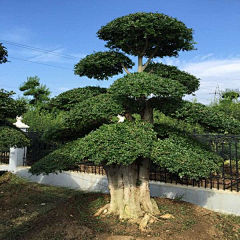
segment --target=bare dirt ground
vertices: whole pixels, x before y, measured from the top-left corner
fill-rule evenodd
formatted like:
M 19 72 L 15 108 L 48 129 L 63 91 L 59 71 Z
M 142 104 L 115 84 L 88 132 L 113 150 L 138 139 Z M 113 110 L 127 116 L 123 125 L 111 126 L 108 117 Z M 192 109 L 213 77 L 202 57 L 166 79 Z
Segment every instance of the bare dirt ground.
M 28 240 L 53 239 L 63 239 L 69 240 L 73 239 L 84 240 L 149 240 L 176 239 L 194 239 L 201 240 L 222 239 L 240 239 L 240 217 L 219 214 L 185 202 L 177 200 L 171 200 L 164 198 L 156 198 L 161 214 L 171 213 L 175 218 L 167 220 L 162 220 L 147 227 L 146 232 L 139 231 L 138 226 L 127 222 L 122 222 L 113 216 L 103 217 L 93 217 L 95 211 L 109 201 L 109 196 L 105 194 L 101 194 L 85 193 L 64 188 L 54 187 L 32 183 L 8 173 L 4 173 L 0 178 L 0 239 Z

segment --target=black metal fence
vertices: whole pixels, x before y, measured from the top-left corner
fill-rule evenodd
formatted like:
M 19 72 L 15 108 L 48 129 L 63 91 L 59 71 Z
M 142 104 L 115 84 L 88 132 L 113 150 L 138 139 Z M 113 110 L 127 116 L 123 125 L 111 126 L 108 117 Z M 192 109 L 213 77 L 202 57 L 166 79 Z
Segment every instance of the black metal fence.
M 240 136 L 226 135 L 198 134 L 194 134 L 194 137 L 200 141 L 205 143 L 209 145 L 213 151 L 214 151 L 223 158 L 223 163 L 220 171 L 215 173 L 210 174 L 208 178 L 203 178 L 196 180 L 185 177 L 181 178 L 177 175 L 169 172 L 166 168 L 163 168 L 153 164 L 151 166 L 149 174 L 149 180 L 156 181 L 174 184 L 178 184 L 196 187 L 210 188 L 235 191 L 239 192 L 240 184 L 240 173 L 239 169 L 240 159 Z M 86 163 L 81 164 L 77 167 L 72 170 L 86 173 L 99 174 L 105 175 L 105 172 L 102 166 L 96 166 L 92 163 Z
M 0 164 L 9 164 L 9 156 L 10 152 L 8 151 L 3 151 L 1 152 L 0 153 Z
M 240 157 L 239 151 L 240 145 L 240 135 L 224 135 L 202 134 L 195 134 L 195 132 L 193 136 L 199 141 L 203 142 L 209 145 L 213 151 L 223 158 L 223 163 L 220 171 L 215 173 L 210 174 L 208 178 L 202 178 L 197 180 L 186 178 L 181 178 L 174 174 L 170 173 L 164 168 L 160 168 L 156 166 L 152 166 L 150 173 L 150 179 L 155 181 L 159 181 L 167 183 L 172 183 L 186 185 L 190 185 L 194 187 L 199 187 L 220 189 L 224 190 L 228 189 L 232 191 L 236 191 L 239 192 L 240 182 L 240 173 L 239 169 Z
M 26 159 L 24 163 L 25 163 L 26 166 L 31 166 L 36 162 L 47 155 L 51 152 L 55 150 L 59 147 L 57 144 L 52 144 L 48 142 L 46 142 L 43 138 L 43 132 L 39 132 L 29 131 L 30 132 L 26 132 L 26 133 L 30 140 L 30 145 L 27 149 Z
M 235 191 L 239 192 L 240 184 L 240 173 L 239 169 L 240 159 L 240 135 L 228 135 L 198 134 L 193 135 L 198 141 L 204 142 L 210 146 L 212 150 L 222 157 L 224 161 L 221 168 L 221 171 L 214 173 L 210 174 L 209 178 L 204 178 L 196 180 L 187 178 L 181 178 L 176 175 L 171 173 L 164 168 L 162 168 L 156 165 L 152 164 L 149 175 L 150 180 L 155 181 L 185 185 L 190 185 L 196 187 L 212 188 L 219 189 Z M 59 145 L 50 144 L 42 139 L 42 132 L 26 132 L 31 141 L 30 147 L 28 147 L 25 165 L 30 166 L 40 159 L 47 155 L 52 151 L 59 147 Z M 104 175 L 105 172 L 102 166 L 95 166 L 93 163 L 85 162 L 73 168 L 72 170 L 82 172 L 96 174 L 100 174 Z M 0 152 L 0 163 L 8 163 L 9 156 L 9 152 Z

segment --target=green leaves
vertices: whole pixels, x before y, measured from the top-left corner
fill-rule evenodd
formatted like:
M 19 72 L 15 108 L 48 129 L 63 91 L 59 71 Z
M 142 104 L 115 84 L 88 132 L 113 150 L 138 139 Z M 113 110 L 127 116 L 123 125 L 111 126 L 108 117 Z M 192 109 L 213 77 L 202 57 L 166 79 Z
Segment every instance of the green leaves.
M 115 99 L 115 97 L 109 94 L 101 94 L 89 98 L 78 103 L 73 105 L 69 112 L 65 116 L 62 123 L 59 125 L 49 129 L 45 136 L 46 138 L 51 139 L 56 141 L 71 140 L 81 137 L 93 130 L 99 127 L 105 123 L 110 123 L 113 117 L 124 112 L 122 104 Z
M 182 107 L 177 110 L 172 116 L 176 118 L 181 119 L 187 122 L 192 124 L 197 123 L 204 127 L 205 131 L 224 133 L 237 134 L 239 134 L 240 130 L 240 126 L 239 121 L 233 119 L 217 109 L 210 107 L 204 105 L 199 103 L 193 103 L 186 101 L 185 102 Z
M 1 42 L 0 44 L 0 64 L 8 62 L 7 61 L 8 53 L 6 49 L 2 44 Z
M 67 144 L 63 147 L 53 152 L 38 162 L 33 165 L 30 171 L 32 174 L 48 173 L 66 170 L 78 164 L 84 160 L 92 161 L 96 164 L 130 164 L 135 161 L 139 157 L 150 157 L 153 144 L 153 141 L 156 140 L 156 134 L 153 130 L 153 126 L 149 123 L 141 122 L 124 122 L 122 123 L 118 123 L 100 126 L 102 127 L 90 133 L 85 137 Z
M 75 65 L 74 70 L 75 74 L 81 76 L 86 76 L 89 78 L 94 78 L 100 80 L 108 80 L 108 78 L 118 74 L 123 73 L 123 66 L 127 68 L 133 68 L 131 67 L 135 65 L 134 64 L 128 57 L 121 53 L 113 51 L 110 51 L 106 52 L 97 52 L 93 54 L 87 56 L 81 60 L 80 60 L 78 64 Z
M 195 179 L 202 177 L 207 177 L 210 173 L 218 170 L 222 159 L 204 145 L 191 138 L 190 136 L 174 132 L 169 136 L 163 139 L 157 139 L 157 134 L 153 129 L 153 125 L 142 121 L 131 122 L 127 122 L 104 125 L 95 131 L 91 132 L 83 138 L 77 140 L 69 143 L 57 150 L 53 152 L 38 162 L 33 165 L 30 171 L 34 174 L 57 172 L 70 169 L 83 161 L 90 161 L 96 164 L 104 164 L 108 165 L 121 164 L 127 165 L 132 163 L 140 157 L 149 158 L 155 163 L 162 167 L 166 167 L 170 172 L 175 173 L 182 177 L 189 177 Z
M 180 70 L 176 67 L 175 66 L 171 66 L 160 63 L 150 63 L 145 70 L 146 72 L 150 72 L 162 78 L 169 79 L 176 81 L 184 85 L 187 89 L 187 94 L 190 94 L 198 90 L 199 84 L 199 79 L 192 75 L 186 72 Z
M 24 92 L 23 95 L 26 96 L 32 96 L 32 98 L 29 102 L 29 103 L 34 105 L 41 103 L 43 103 L 49 100 L 50 91 L 46 86 L 39 83 L 40 80 L 41 79 L 36 76 L 35 77 L 31 77 L 27 78 L 27 82 L 26 80 L 20 87 L 19 90 Z
M 114 98 L 114 97 L 108 94 L 103 94 L 96 96 L 86 100 L 76 105 L 71 109 L 67 118 L 66 117 L 66 122 L 68 126 L 69 126 L 73 129 L 80 130 L 85 130 L 89 129 L 89 131 L 96 128 L 100 126 L 104 123 L 106 123 L 110 122 L 111 118 L 120 114 L 124 111 L 121 104 L 118 103 Z
M 12 95 L 16 94 L 13 92 L 5 91 L 4 89 L 0 89 L 0 123 L 3 122 L 5 122 L 7 118 L 14 118 L 18 115 L 19 115 L 23 114 L 26 110 L 25 102 L 18 100 L 13 99 L 12 96 Z
M 0 151 L 9 150 L 10 147 L 18 147 L 20 148 L 28 146 L 30 142 L 28 138 L 26 137 L 22 131 L 13 127 L 7 126 L 0 126 Z
M 128 54 L 136 56 L 154 57 L 177 56 L 179 51 L 189 51 L 194 49 L 193 30 L 187 27 L 184 23 L 166 15 L 158 13 L 148 13 L 140 12 L 138 13 L 130 14 L 116 19 L 104 26 L 97 32 L 97 36 L 101 39 L 107 42 L 106 47 L 116 50 L 120 50 Z
M 177 174 L 181 177 L 188 177 L 192 179 L 197 179 L 203 177 L 209 177 L 210 173 L 218 171 L 223 160 L 204 145 L 198 142 L 189 136 L 181 134 L 172 134 L 167 138 L 162 140 L 158 140 L 155 144 L 153 150 L 152 158 L 153 162 L 161 166 L 161 167 L 165 167 L 171 172 Z
M 53 111 L 60 110 L 68 111 L 77 104 L 83 101 L 91 98 L 100 94 L 106 93 L 106 89 L 104 88 L 99 87 L 87 86 L 87 87 L 71 89 L 71 90 L 64 92 L 53 98 L 50 101 L 45 107 L 46 108 Z
M 116 95 L 121 95 L 138 98 L 143 96 L 148 98 L 152 93 L 155 97 L 176 98 L 181 98 L 187 91 L 186 87 L 177 81 L 174 81 L 170 79 L 162 78 L 154 74 L 151 74 L 143 72 L 139 73 L 129 74 L 115 81 L 109 88 L 109 92 Z
M 18 115 L 19 116 L 25 112 L 26 111 L 26 107 L 24 102 L 23 101 L 12 99 L 12 95 L 16 93 L 12 92 L 5 91 L 4 89 L 1 89 L 0 92 L 0 151 L 7 150 L 11 147 L 23 147 L 28 145 L 29 144 L 29 140 L 27 138 L 23 133 L 23 132 L 17 129 L 8 123 L 7 119 L 10 118 L 14 118 Z
M 55 172 L 70 169 L 82 161 L 88 160 L 98 164 L 114 165 L 119 164 L 131 164 L 140 157 L 149 158 L 156 163 L 174 173 L 184 176 L 195 178 L 208 176 L 209 172 L 217 171 L 220 158 L 203 145 L 198 143 L 188 135 L 180 134 L 181 129 L 174 130 L 174 126 L 159 125 L 153 130 L 152 124 L 135 120 L 112 124 L 113 120 L 118 114 L 125 113 L 129 116 L 133 113 L 139 113 L 143 119 L 150 121 L 153 108 L 157 108 L 169 114 L 175 111 L 175 116 L 180 119 L 187 119 L 191 123 L 199 122 L 217 129 L 224 124 L 225 119 L 219 123 L 219 118 L 207 111 L 200 105 L 194 106 L 195 110 L 185 104 L 180 100 L 185 94 L 189 94 L 197 90 L 199 86 L 199 79 L 174 67 L 161 64 L 151 63 L 147 66 L 151 59 L 157 57 L 177 57 L 180 51 L 189 51 L 194 49 L 193 30 L 187 27 L 184 23 L 166 15 L 157 13 L 135 13 L 115 19 L 99 30 L 97 34 L 99 38 L 106 41 L 106 46 L 112 50 L 107 52 L 97 52 L 87 56 L 75 65 L 75 74 L 81 76 L 103 80 L 126 71 L 134 65 L 133 63 L 124 53 L 138 57 L 139 64 L 138 71 L 146 70 L 145 72 L 129 74 L 115 81 L 108 90 L 90 87 L 72 90 L 62 94 L 51 101 L 50 108 L 67 111 L 64 119 L 59 126 L 53 128 L 48 131 L 48 135 L 63 140 L 67 135 L 71 140 L 82 137 L 72 142 L 50 154 L 33 166 L 30 171 L 35 174 Z M 142 62 L 143 57 L 149 58 L 144 66 Z
M 96 164 L 103 163 L 108 165 L 113 164 L 130 164 L 135 161 L 139 157 L 150 157 L 151 149 L 153 142 L 156 138 L 156 134 L 153 130 L 153 126 L 149 123 L 141 122 L 122 122 L 124 123 L 119 123 L 107 125 L 104 125 L 97 130 L 91 133 L 79 141 L 79 146 L 76 150 L 73 155 L 75 156 L 80 155 L 82 159 L 87 159 L 96 163 Z
M 68 143 L 66 144 L 62 147 L 51 153 L 39 161 L 34 164 L 30 169 L 29 171 L 33 174 L 38 175 L 42 173 L 45 174 L 53 173 L 57 173 L 57 172 L 71 169 L 75 166 L 76 166 L 79 160 L 79 158 L 75 158 L 71 155 L 72 151 L 74 151 L 77 145 L 77 141 L 73 141 L 75 142 Z

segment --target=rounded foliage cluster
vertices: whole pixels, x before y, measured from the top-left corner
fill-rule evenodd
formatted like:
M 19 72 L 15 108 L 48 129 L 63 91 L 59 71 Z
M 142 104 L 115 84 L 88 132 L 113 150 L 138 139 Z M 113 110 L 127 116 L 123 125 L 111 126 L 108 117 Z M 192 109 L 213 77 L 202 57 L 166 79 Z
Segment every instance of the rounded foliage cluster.
M 219 170 L 219 168 L 222 163 L 223 159 L 222 159 L 204 145 L 194 139 L 188 135 L 178 134 L 171 133 L 167 138 L 156 141 L 153 150 L 152 158 L 153 162 L 162 167 L 166 167 L 169 172 L 174 173 L 182 177 L 188 177 L 192 179 L 197 179 L 203 177 L 208 177 L 211 172 L 215 172 Z
M 153 142 L 156 138 L 156 133 L 154 132 L 152 124 L 140 121 L 141 122 L 128 122 L 127 122 L 104 125 L 97 130 L 92 132 L 85 137 L 79 141 L 79 150 L 74 151 L 73 156 L 77 157 L 78 156 L 83 159 L 85 158 L 97 164 L 103 163 L 108 165 L 115 164 L 122 164 L 126 165 L 130 164 L 135 161 L 139 157 L 143 157 L 147 158 L 151 156 L 151 153 Z
M 192 28 L 187 28 L 184 23 L 176 19 L 160 13 L 148 13 L 140 12 L 117 18 L 104 26 L 97 32 L 98 37 L 103 40 L 107 41 L 106 47 L 112 49 L 121 50 L 130 55 L 150 57 L 150 56 L 154 55 L 154 57 L 177 56 L 180 50 L 187 51 L 194 49 L 193 32 Z
M 146 72 L 150 72 L 155 74 L 162 78 L 170 79 L 176 81 L 177 81 L 184 85 L 187 89 L 187 94 L 190 94 L 198 90 L 199 84 L 199 79 L 192 75 L 186 72 L 180 70 L 175 66 L 171 66 L 160 63 L 150 63 L 145 70 Z
M 0 123 L 6 121 L 7 118 L 14 118 L 18 115 L 19 116 L 25 112 L 26 110 L 26 106 L 24 101 L 18 100 L 13 99 L 12 97 L 15 93 L 11 91 L 10 92 L 3 89 L 0 89 Z
M 75 65 L 74 70 L 75 74 L 81 76 L 86 76 L 89 78 L 94 78 L 100 80 L 107 80 L 108 78 L 118 74 L 123 73 L 123 65 L 127 68 L 131 68 L 134 64 L 128 57 L 121 53 L 113 51 L 109 51 L 105 52 L 97 52 L 93 54 L 86 56 L 85 58 L 80 60 L 79 63 Z
M 73 141 L 71 142 L 66 144 L 60 148 L 49 154 L 40 160 L 35 163 L 35 164 L 31 166 L 29 172 L 36 175 L 42 174 L 58 173 L 58 172 L 70 170 L 74 168 L 79 162 L 79 158 L 74 159 L 71 153 L 76 149 L 77 143 L 77 141 Z
M 150 123 L 140 122 L 122 122 L 124 123 L 119 123 L 104 125 L 95 131 L 93 131 L 83 138 L 77 140 L 67 144 L 63 147 L 53 152 L 38 162 L 33 165 L 30 171 L 34 174 L 38 174 L 43 173 L 48 174 L 48 173 L 66 170 L 80 163 L 84 160 L 88 160 L 97 164 L 130 164 L 140 157 L 150 157 L 154 140 L 156 140 L 156 134 L 153 129 L 153 127 Z
M 71 90 L 64 92 L 53 98 L 50 101 L 46 106 L 47 109 L 52 110 L 61 110 L 68 111 L 78 103 L 91 98 L 100 94 L 106 93 L 106 89 L 104 88 L 91 86 L 87 86 L 87 87 L 71 89 Z
M 233 91 L 235 90 L 230 91 L 232 90 L 228 90 L 222 93 L 222 98 L 224 99 L 231 100 L 235 100 L 239 98 L 240 96 L 240 95 L 239 91 Z
M 225 133 L 234 134 L 239 134 L 240 130 L 240 126 L 239 121 L 233 119 L 228 116 L 223 112 L 217 110 L 217 109 L 209 107 L 199 103 L 193 103 L 186 101 L 185 102 L 182 107 L 177 110 L 173 116 L 179 119 L 181 119 L 189 123 L 197 123 L 201 125 L 206 131 L 213 132 Z
M 148 97 L 152 95 L 152 93 L 155 97 L 172 98 L 179 98 L 183 96 L 187 91 L 186 87 L 177 81 L 160 77 L 154 74 L 142 72 L 143 73 L 137 73 L 129 74 L 115 81 L 109 88 L 109 92 L 116 95 L 123 95 L 137 98 L 142 97 Z
M 208 177 L 211 172 L 218 171 L 222 159 L 213 152 L 205 145 L 197 141 L 188 135 L 181 134 L 177 131 L 173 131 L 161 139 L 157 139 L 157 133 L 153 128 L 152 124 L 140 121 L 131 122 L 127 122 L 104 125 L 84 137 L 69 143 L 57 150 L 51 153 L 40 161 L 33 165 L 31 172 L 35 174 L 56 172 L 71 169 L 75 167 L 82 162 L 87 161 L 94 162 L 94 164 L 111 165 L 119 164 L 128 165 L 142 157 L 151 159 L 153 162 L 162 167 L 166 167 L 169 171 L 182 177 L 189 177 L 195 179 L 202 177 Z
M 71 109 L 67 117 L 66 118 L 66 124 L 72 128 L 77 130 L 81 130 L 86 129 L 92 130 L 97 127 L 98 127 L 104 123 L 110 122 L 110 121 L 112 117 L 122 113 L 124 110 L 122 106 L 119 102 L 117 102 L 115 98 L 109 94 L 102 94 L 88 99 L 77 104 Z
M 108 94 L 99 94 L 99 95 L 85 99 L 78 103 L 73 104 L 72 108 L 67 113 L 62 116 L 62 120 L 59 124 L 52 127 L 48 129 L 48 130 L 44 135 L 45 138 L 52 141 L 67 141 L 76 139 L 83 136 L 93 130 L 101 126 L 102 124 L 111 122 L 113 118 L 124 111 L 122 104 L 118 101 L 112 95 Z
M 20 130 L 16 128 L 8 126 L 0 126 L 0 151 L 9 150 L 10 147 L 16 147 L 20 148 L 28 146 L 30 142 L 29 140 L 24 133 Z

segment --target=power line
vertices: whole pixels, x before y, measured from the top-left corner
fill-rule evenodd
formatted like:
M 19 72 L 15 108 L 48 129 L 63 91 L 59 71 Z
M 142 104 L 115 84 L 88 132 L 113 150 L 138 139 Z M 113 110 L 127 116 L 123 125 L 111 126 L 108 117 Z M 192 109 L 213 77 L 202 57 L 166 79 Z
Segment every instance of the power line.
M 29 60 L 23 59 L 13 57 L 9 57 L 7 58 L 23 61 L 32 63 L 48 66 L 58 68 L 67 70 L 74 71 L 73 69 L 67 68 L 62 67 L 48 64 L 37 62 Z
M 58 53 L 53 51 L 53 50 L 50 51 L 45 49 L 33 47 L 28 45 L 20 44 L 21 43 L 12 42 L 5 40 L 0 40 L 0 42 L 3 42 L 7 44 L 22 48 L 26 48 L 27 49 L 36 51 L 50 54 L 66 58 L 73 60 L 80 60 L 80 58 L 73 56 L 65 54 Z

